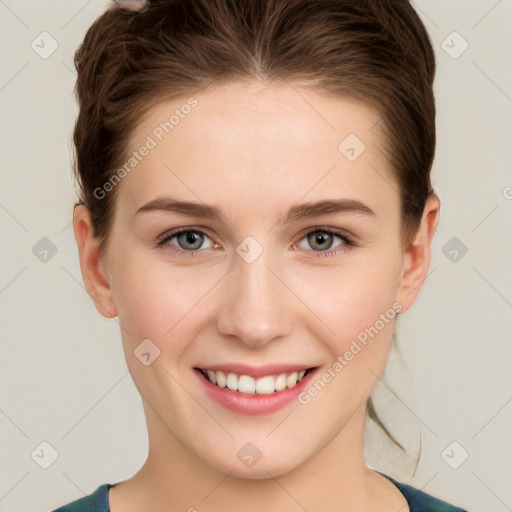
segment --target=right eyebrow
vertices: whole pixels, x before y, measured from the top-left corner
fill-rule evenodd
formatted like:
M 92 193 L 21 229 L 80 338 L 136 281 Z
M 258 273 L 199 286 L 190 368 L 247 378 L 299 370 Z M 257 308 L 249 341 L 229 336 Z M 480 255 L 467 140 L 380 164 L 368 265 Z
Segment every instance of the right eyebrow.
M 155 211 L 167 211 L 191 216 L 209 218 L 213 220 L 220 221 L 222 218 L 222 211 L 217 207 L 194 202 L 179 200 L 169 197 L 160 197 L 145 204 L 136 211 L 134 215 L 144 212 Z

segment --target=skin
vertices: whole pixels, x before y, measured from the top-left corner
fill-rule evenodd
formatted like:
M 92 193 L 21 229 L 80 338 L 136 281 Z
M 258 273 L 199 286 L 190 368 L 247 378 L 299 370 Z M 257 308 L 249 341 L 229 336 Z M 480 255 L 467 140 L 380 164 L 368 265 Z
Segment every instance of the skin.
M 83 205 L 74 210 L 74 227 L 84 282 L 101 315 L 119 318 L 127 365 L 140 393 L 148 425 L 149 449 L 147 461 L 135 476 L 110 489 L 111 511 L 175 510 L 269 512 L 287 510 L 386 511 L 409 510 L 403 496 L 391 481 L 364 466 L 363 433 L 366 402 L 385 368 L 395 323 L 392 319 L 307 406 L 295 402 L 274 413 L 251 416 L 240 415 L 211 400 L 198 383 L 193 367 L 237 361 L 258 366 L 273 363 L 299 363 L 326 371 L 360 333 L 398 302 L 402 313 L 412 306 L 428 273 L 432 240 L 441 208 L 437 196 L 429 197 L 417 236 L 402 250 L 400 234 L 400 200 L 391 168 L 380 148 L 383 137 L 375 128 L 379 116 L 369 107 L 351 99 L 333 98 L 304 87 L 234 84 L 213 87 L 195 96 L 199 104 L 121 182 L 110 236 L 104 251 L 92 233 L 89 213 Z M 284 223 L 283 216 L 292 205 L 341 197 L 357 199 L 375 211 L 374 217 L 341 211 Z M 143 205 L 162 195 L 219 207 L 224 215 L 219 221 L 167 211 L 134 214 Z M 185 102 L 184 98 L 159 104 L 144 117 L 134 131 L 128 153 L 140 147 L 156 127 Z M 157 237 L 170 229 L 184 226 L 205 231 L 209 236 L 192 257 L 176 238 L 158 249 Z M 350 233 L 356 245 L 348 246 L 335 235 L 332 247 L 318 249 L 306 235 L 320 226 Z M 367 148 L 353 163 L 337 149 L 348 134 L 356 134 Z M 160 356 L 148 367 L 132 354 L 143 339 L 150 339 L 160 349 Z M 256 260 L 248 264 L 235 249 L 249 235 L 264 249 Z M 235 455 L 248 441 L 256 445 L 263 457 L 249 469 Z

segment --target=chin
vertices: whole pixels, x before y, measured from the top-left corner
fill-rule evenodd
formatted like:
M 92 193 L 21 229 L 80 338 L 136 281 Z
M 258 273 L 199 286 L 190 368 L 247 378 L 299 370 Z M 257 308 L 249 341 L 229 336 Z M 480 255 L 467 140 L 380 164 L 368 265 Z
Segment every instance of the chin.
M 282 475 L 292 471 L 302 463 L 295 452 L 293 460 L 290 460 L 290 453 L 282 453 L 278 450 L 273 449 L 269 447 L 266 451 L 272 456 L 266 456 L 260 452 L 260 458 L 251 460 L 244 462 L 244 455 L 251 453 L 251 448 L 247 447 L 245 451 L 239 450 L 235 452 L 233 457 L 226 458 L 226 453 L 232 450 L 227 450 L 222 453 L 212 454 L 211 458 L 206 459 L 206 462 L 217 471 L 235 478 L 247 480 L 263 480 Z M 253 455 L 258 458 L 256 451 Z
M 285 474 L 294 469 L 290 463 L 285 466 L 281 464 L 264 463 L 261 459 L 257 464 L 250 468 L 244 468 L 242 464 L 233 465 L 231 462 L 229 463 L 219 465 L 209 464 L 219 471 L 234 478 L 245 480 L 264 480 Z

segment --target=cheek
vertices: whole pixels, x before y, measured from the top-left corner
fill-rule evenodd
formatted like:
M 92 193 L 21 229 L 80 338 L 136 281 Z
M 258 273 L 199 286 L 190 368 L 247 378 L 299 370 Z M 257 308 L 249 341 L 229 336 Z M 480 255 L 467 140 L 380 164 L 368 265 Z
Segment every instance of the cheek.
M 323 324 L 323 338 L 330 332 L 333 346 L 337 352 L 341 350 L 367 328 L 378 323 L 379 331 L 382 330 L 382 337 L 392 334 L 386 328 L 389 322 L 384 325 L 379 321 L 382 315 L 387 315 L 387 320 L 394 318 L 395 311 L 392 307 L 398 294 L 398 281 L 395 277 L 396 260 L 384 254 L 372 257 L 369 252 L 366 258 L 345 259 L 339 266 L 321 269 L 307 269 L 301 274 L 296 274 L 294 285 L 298 296 L 304 297 L 304 301 L 322 322 L 318 322 L 320 330 Z
M 172 347 L 178 349 L 180 339 L 186 339 L 182 336 L 176 336 L 187 326 L 194 325 L 194 321 L 200 325 L 206 295 L 215 284 L 216 278 L 210 273 L 170 265 L 153 257 L 149 258 L 143 254 L 132 254 L 131 258 L 117 258 L 111 286 L 112 295 L 118 311 L 119 321 L 124 328 L 123 332 L 130 344 L 138 343 L 145 338 L 153 340 L 160 346 L 169 345 L 172 338 Z
M 397 292 L 397 284 L 383 262 L 379 264 L 341 269 L 331 274 L 329 279 L 323 279 L 323 286 L 315 279 L 302 284 L 302 294 L 309 288 L 309 298 L 314 299 L 315 313 L 324 322 L 313 321 L 310 325 L 315 337 L 320 340 L 329 349 L 329 360 L 321 373 L 300 398 L 302 405 L 311 403 L 320 410 L 330 411 L 336 419 L 335 424 L 340 425 L 345 423 L 352 412 L 369 398 L 384 371 L 391 345 L 396 315 L 402 309 L 395 299 Z M 331 333 L 326 329 L 325 324 L 329 327 Z M 329 390 L 324 393 L 324 388 Z

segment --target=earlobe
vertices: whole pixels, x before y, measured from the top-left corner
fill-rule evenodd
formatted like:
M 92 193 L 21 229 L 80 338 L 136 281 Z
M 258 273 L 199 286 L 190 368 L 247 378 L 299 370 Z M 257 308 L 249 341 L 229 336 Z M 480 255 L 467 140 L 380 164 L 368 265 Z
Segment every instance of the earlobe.
M 92 299 L 99 313 L 108 319 L 117 316 L 117 310 L 111 294 L 110 285 L 110 279 L 105 262 L 106 256 L 103 252 L 98 238 L 94 237 L 93 228 L 90 213 L 86 206 L 82 205 L 77 205 L 74 210 L 73 217 L 73 229 L 78 248 L 80 265 L 82 276 L 86 290 Z
M 427 198 L 419 229 L 415 237 L 406 249 L 404 255 L 402 273 L 398 298 L 403 307 L 402 314 L 411 307 L 419 293 L 428 274 L 431 260 L 431 245 L 438 224 L 440 209 L 440 202 L 438 196 L 433 194 Z

